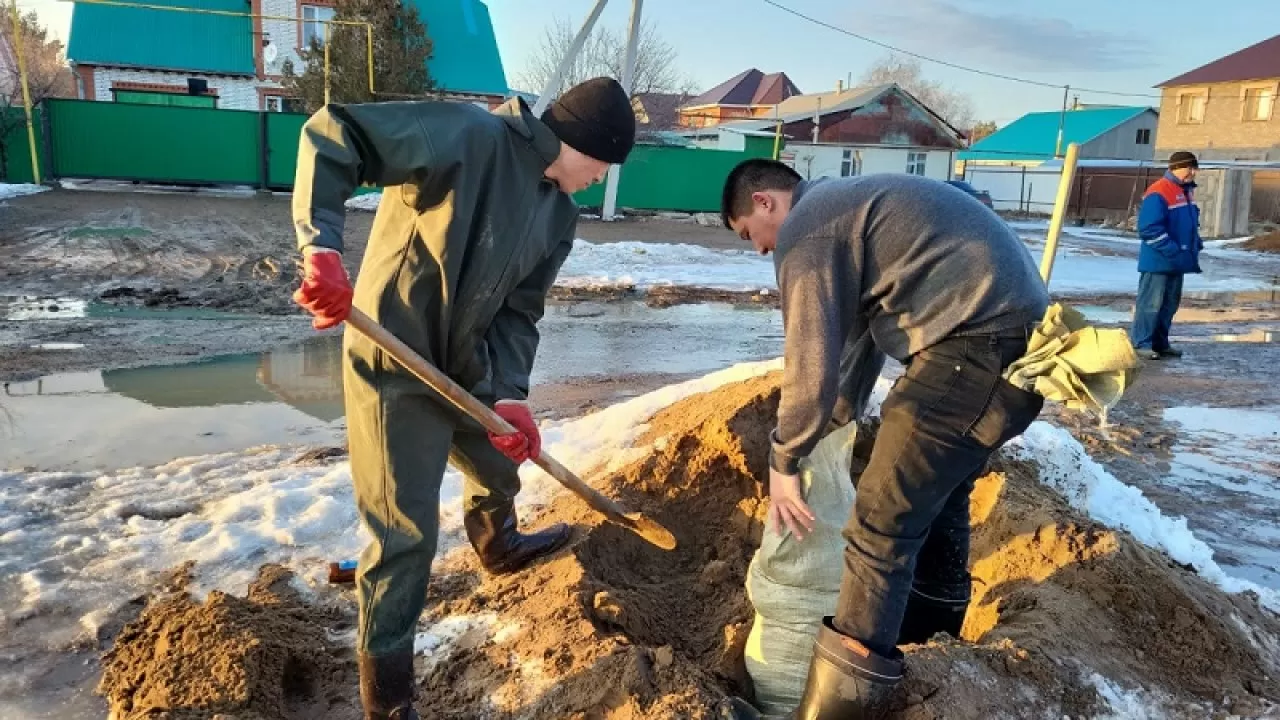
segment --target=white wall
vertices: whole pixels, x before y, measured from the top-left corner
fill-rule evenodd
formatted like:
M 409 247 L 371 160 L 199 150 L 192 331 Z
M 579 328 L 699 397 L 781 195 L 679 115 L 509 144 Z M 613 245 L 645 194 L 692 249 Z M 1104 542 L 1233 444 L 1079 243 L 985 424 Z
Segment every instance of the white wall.
M 996 210 L 1020 210 L 1048 214 L 1052 212 L 1061 176 L 1060 167 L 1046 168 L 1032 167 L 1024 169 L 1020 167 L 1002 166 L 982 166 L 969 163 L 966 169 L 964 179 L 976 188 L 990 193 Z
M 927 155 L 925 176 L 945 181 L 951 177 L 952 152 L 942 150 L 912 150 L 908 148 L 899 148 L 789 144 L 784 153 L 794 154 L 794 166 L 801 175 L 811 179 L 819 177 L 840 177 L 844 150 L 851 149 L 856 158 L 860 158 L 860 175 L 889 173 L 907 173 L 909 153 L 923 151 Z
M 301 73 L 304 67 L 297 50 L 299 43 L 299 26 L 296 20 L 273 20 L 263 19 L 262 30 L 267 39 L 277 48 L 278 54 L 276 61 L 264 68 L 266 75 L 281 75 L 285 60 L 292 60 L 296 72 Z M 292 17 L 299 15 L 299 8 L 296 0 L 263 0 L 262 13 L 269 16 Z
M 258 86 L 275 85 L 274 83 L 264 83 L 249 77 L 210 76 L 195 74 L 129 70 L 97 67 L 94 74 L 95 100 L 109 102 L 113 100 L 112 87 L 115 82 L 145 83 L 186 86 L 188 78 L 202 78 L 206 80 L 210 89 L 216 91 L 219 97 L 217 107 L 223 109 L 259 110 L 259 103 L 257 90 Z

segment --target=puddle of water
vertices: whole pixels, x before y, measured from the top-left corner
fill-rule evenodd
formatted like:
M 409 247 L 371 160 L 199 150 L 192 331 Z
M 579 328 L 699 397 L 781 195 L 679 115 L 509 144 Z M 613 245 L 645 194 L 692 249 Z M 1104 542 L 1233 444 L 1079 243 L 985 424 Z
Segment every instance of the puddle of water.
M 0 317 L 8 321 L 20 321 L 82 318 L 86 316 L 89 303 L 79 299 L 60 297 L 52 298 L 32 296 L 0 296 Z
M 1220 303 L 1225 306 L 1234 305 L 1280 304 L 1280 288 L 1268 290 L 1233 292 L 1199 291 L 1184 291 L 1182 299 Z M 1280 278 L 1275 278 L 1276 282 L 1280 282 Z
M 1090 322 L 1109 324 L 1129 324 L 1132 319 L 1132 310 L 1118 310 L 1108 306 L 1092 305 L 1080 305 L 1072 307 L 1085 315 Z
M 1280 333 L 1267 330 L 1256 329 L 1248 333 L 1234 334 L 1217 334 L 1211 335 L 1212 341 L 1217 342 L 1265 343 L 1280 342 Z
M 340 335 L 328 335 L 261 354 L 226 356 L 187 364 L 52 375 L 31 381 L 5 384 L 0 392 L 1 468 L 79 471 L 113 469 L 162 463 L 177 457 L 239 451 L 264 444 L 339 443 L 343 440 L 342 355 Z M 540 327 L 542 337 L 532 379 L 534 385 L 651 373 L 684 376 L 705 373 L 743 361 L 777 357 L 783 348 L 780 313 L 754 306 L 692 305 L 655 310 L 640 303 L 581 303 L 549 306 Z
M 1229 573 L 1274 588 L 1280 588 L 1280 551 L 1276 542 L 1280 535 L 1280 512 L 1276 511 L 1280 488 L 1275 482 L 1280 473 L 1280 408 L 1252 408 L 1176 407 L 1165 410 L 1164 419 L 1182 427 L 1171 464 L 1171 472 L 1165 482 L 1193 498 L 1183 509 L 1194 531 L 1209 543 Z

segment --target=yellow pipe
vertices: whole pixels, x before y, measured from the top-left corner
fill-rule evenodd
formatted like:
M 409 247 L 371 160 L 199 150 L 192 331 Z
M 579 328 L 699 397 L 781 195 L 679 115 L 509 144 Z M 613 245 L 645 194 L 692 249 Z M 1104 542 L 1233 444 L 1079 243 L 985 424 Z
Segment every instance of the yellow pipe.
M 329 25 L 326 24 L 324 32 L 324 102 L 326 106 L 331 103 L 330 94 L 330 48 L 331 44 L 330 39 Z
M 781 135 L 781 129 L 782 125 L 780 121 L 776 124 L 775 140 L 772 159 L 776 161 L 780 157 Z
M 368 70 L 369 90 L 371 95 L 376 95 L 374 75 L 373 29 L 371 23 L 366 23 L 367 49 L 367 62 Z
M 28 138 L 31 159 L 33 180 L 35 184 L 41 184 L 41 178 L 37 148 L 35 136 L 31 101 L 27 74 L 22 30 L 16 0 L 11 2 L 11 10 L 20 82 L 22 88 Z
M 1053 213 L 1047 235 L 1045 247 L 1040 268 L 1042 279 L 1047 287 L 1052 272 L 1057 248 L 1074 180 L 1080 146 L 1078 143 L 1070 143 L 1062 167 L 1062 172 Z

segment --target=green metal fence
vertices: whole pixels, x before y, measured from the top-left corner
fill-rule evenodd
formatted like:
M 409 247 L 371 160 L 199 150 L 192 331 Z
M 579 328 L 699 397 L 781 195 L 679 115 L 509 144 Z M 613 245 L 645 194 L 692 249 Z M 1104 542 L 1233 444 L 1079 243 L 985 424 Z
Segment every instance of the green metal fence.
M 7 109 L 8 114 L 3 125 L 12 129 L 2 138 L 6 165 L 0 169 L 0 181 L 11 183 L 30 183 L 35 181 L 31 166 L 31 156 L 24 110 L 20 107 Z M 35 112 L 34 120 L 38 154 L 43 146 L 44 136 L 41 111 L 38 107 Z
M 709 149 L 643 145 L 636 146 L 623 166 L 619 181 L 617 207 L 625 208 L 695 212 L 714 212 L 719 210 L 723 184 L 731 169 L 742 160 L 752 157 L 770 157 L 772 148 L 760 144 L 748 144 L 746 152 Z M 605 187 L 603 183 L 575 195 L 575 199 L 582 207 L 598 207 L 603 206 Z
M 308 116 L 295 114 L 58 99 L 44 102 L 38 128 L 45 173 L 50 178 L 112 179 L 145 182 L 204 185 L 232 184 L 285 190 L 293 186 L 300 132 Z M 771 142 L 749 142 L 743 152 L 663 146 L 638 145 L 624 165 L 619 188 L 618 206 L 638 209 L 706 212 L 718 210 L 722 183 L 732 167 L 743 159 L 770 155 Z M 8 149 L 11 182 L 30 180 L 30 164 L 24 127 L 10 134 Z M 605 186 L 598 185 L 574 196 L 583 207 L 602 206 Z

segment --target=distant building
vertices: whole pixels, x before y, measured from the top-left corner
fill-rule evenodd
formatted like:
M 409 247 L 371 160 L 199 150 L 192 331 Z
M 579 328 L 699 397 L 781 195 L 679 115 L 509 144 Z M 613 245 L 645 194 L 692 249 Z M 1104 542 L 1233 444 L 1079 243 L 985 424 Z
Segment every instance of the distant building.
M 679 109 L 694 97 L 688 93 L 638 93 L 632 97 L 632 104 L 636 114 L 638 133 L 668 131 L 680 127 Z
M 250 110 L 285 111 L 296 105 L 281 84 L 284 63 L 291 61 L 299 73 L 303 67 L 299 53 L 315 39 L 324 40 L 325 22 L 335 15 L 334 0 L 147 0 L 145 8 L 78 2 L 73 10 L 68 55 L 77 77 L 79 97 L 90 100 Z M 445 96 L 495 107 L 510 95 L 487 6 L 478 0 L 413 0 L 434 47 L 427 69 Z M 153 6 L 223 11 L 234 15 L 202 14 L 160 9 Z M 269 16 L 300 19 L 277 20 Z
M 896 83 L 862 88 L 838 89 L 834 92 L 792 96 L 781 102 L 769 113 L 770 117 L 726 122 L 704 130 L 687 131 L 705 145 L 713 144 L 724 149 L 741 150 L 747 138 L 779 134 L 786 147 L 779 157 L 807 178 L 851 176 L 884 173 L 910 173 L 944 180 L 949 179 L 955 155 L 963 146 L 962 134 Z
M 753 67 L 735 76 L 679 107 L 679 122 L 683 127 L 696 128 L 712 126 L 729 120 L 764 116 L 772 114 L 775 106 L 793 96 L 801 94 L 795 84 L 783 73 L 766 74 Z
M 1072 143 L 1080 144 L 1080 159 L 1095 159 L 1149 161 L 1153 159 L 1159 113 L 1149 107 L 1103 106 L 1069 110 L 1064 113 L 1058 111 L 1030 113 L 977 142 L 958 156 L 965 164 L 1035 166 L 1055 159 Z
M 1280 114 L 1276 110 L 1276 99 L 1280 91 L 1280 34 L 1162 83 L 1161 119 L 1156 154 L 1161 160 L 1178 150 L 1191 150 L 1203 161 L 1280 161 Z

